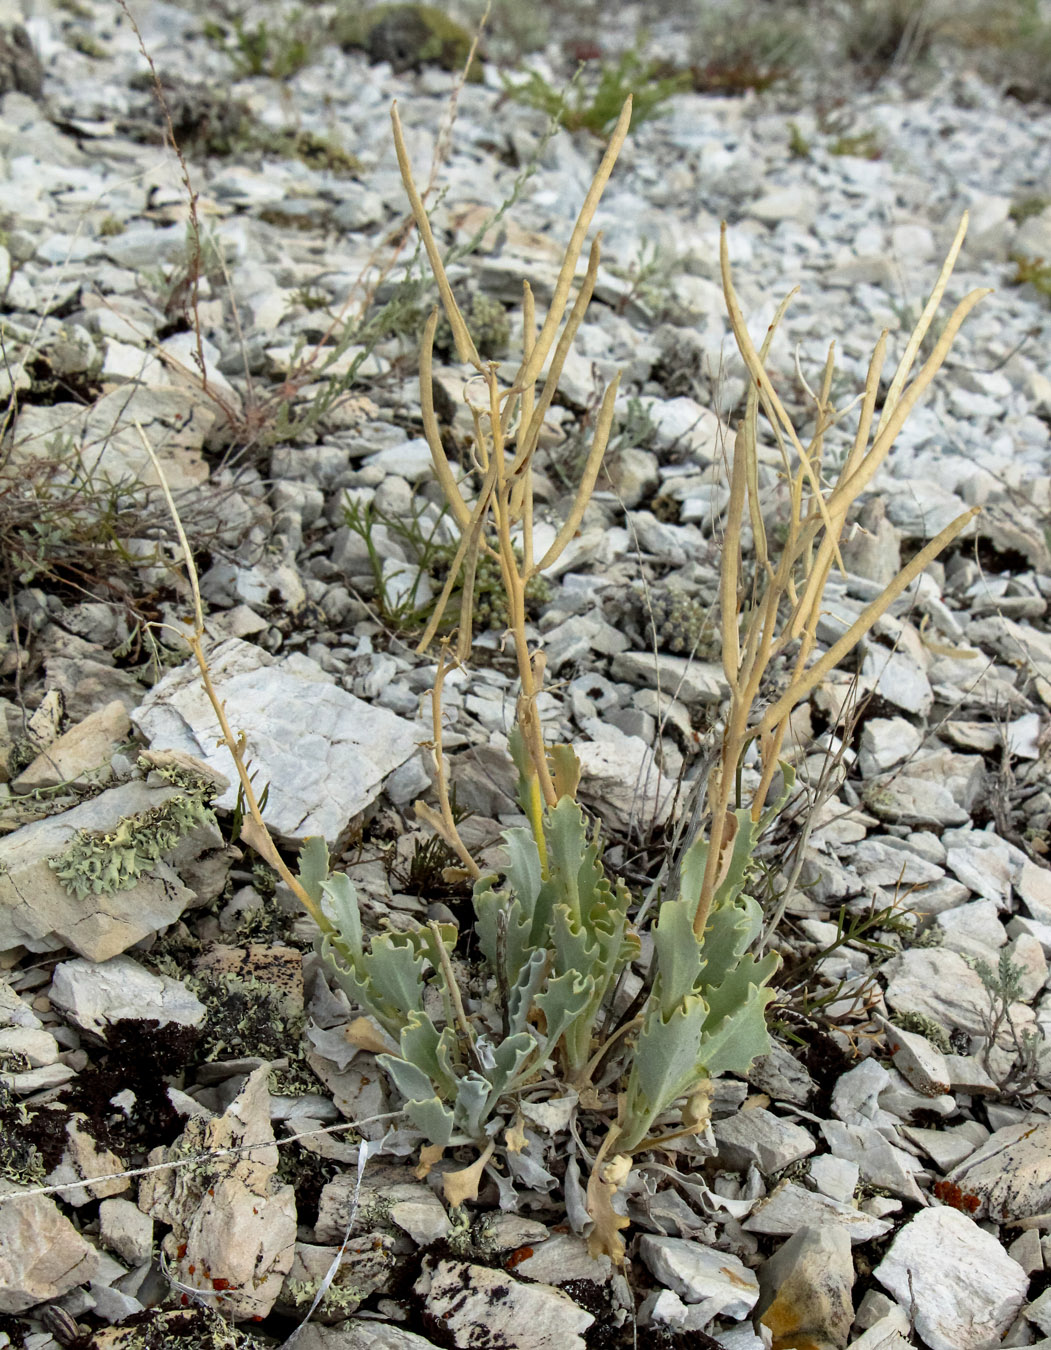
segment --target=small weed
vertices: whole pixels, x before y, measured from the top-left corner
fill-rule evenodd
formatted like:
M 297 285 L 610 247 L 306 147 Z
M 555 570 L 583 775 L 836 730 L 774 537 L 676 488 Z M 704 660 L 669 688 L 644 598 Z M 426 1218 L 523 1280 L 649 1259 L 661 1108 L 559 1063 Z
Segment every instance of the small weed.
M 827 148 L 830 155 L 861 158 L 871 160 L 882 159 L 883 149 L 877 133 L 870 130 L 851 135 L 842 135 L 830 142 Z
M 476 292 L 465 310 L 480 350 L 491 359 L 498 359 L 506 353 L 511 337 L 510 323 L 506 309 L 499 301 L 481 292 Z M 446 355 L 452 354 L 455 345 L 452 329 L 444 317 L 439 323 L 435 336 L 435 349 Z M 418 332 L 422 331 L 423 319 L 421 314 Z
M 602 64 L 595 79 L 587 66 L 583 67 L 569 87 L 561 92 L 555 90 L 539 72 L 527 69 L 524 82 L 502 77 L 506 93 L 512 100 L 534 108 L 555 119 L 570 132 L 585 130 L 597 136 L 605 136 L 614 125 L 629 94 L 633 95 L 633 126 L 659 115 L 663 106 L 671 97 L 689 88 L 689 76 L 684 73 L 668 73 L 660 63 L 644 59 L 635 51 L 627 51 L 613 64 Z
M 939 18 L 934 7 L 924 0 L 853 0 L 841 37 L 844 53 L 851 62 L 876 81 L 892 71 L 902 69 L 926 58 Z
M 280 27 L 271 27 L 264 19 L 250 28 L 240 15 L 234 19 L 230 27 L 213 20 L 205 21 L 202 34 L 229 57 L 236 77 L 264 76 L 280 81 L 288 80 L 312 62 L 319 42 L 324 36 L 322 29 L 297 8 L 289 14 Z
M 77 33 L 70 39 L 70 46 L 77 52 L 93 60 L 105 59 L 108 53 L 99 41 L 89 33 Z
M 300 307 L 311 313 L 327 310 L 331 305 L 331 298 L 323 289 L 307 285 L 292 291 L 291 297 L 292 304 Z
M 1046 263 L 1043 257 L 1032 258 L 1018 253 L 1012 257 L 1016 270 L 1009 283 L 1014 286 L 1031 285 L 1041 295 L 1051 298 L 1051 264 Z
M 665 251 L 658 242 L 642 239 L 636 256 L 627 269 L 611 265 L 610 270 L 613 274 L 622 277 L 629 282 L 629 288 L 619 299 L 616 307 L 617 313 L 624 314 L 632 304 L 642 305 L 654 319 L 674 321 L 681 310 L 677 307 L 675 295 L 675 276 L 682 269 L 679 260 Z
M 111 215 L 107 215 L 100 222 L 97 229 L 98 237 L 113 237 L 124 233 L 126 227 L 124 222 Z
M 902 1030 L 922 1035 L 937 1049 L 944 1054 L 952 1053 L 949 1036 L 944 1027 L 933 1019 L 919 1012 L 896 1012 L 890 1018 L 891 1022 Z
M 1051 206 L 1051 197 L 1040 195 L 1031 195 L 1019 199 L 1011 204 L 1008 214 L 1010 219 L 1019 224 L 1030 218 L 1040 215 Z
M 807 159 L 811 157 L 812 148 L 810 143 L 804 136 L 797 123 L 793 121 L 788 124 L 789 132 L 788 149 L 793 158 Z
M 707 13 L 695 29 L 690 46 L 690 74 L 693 89 L 698 92 L 736 94 L 751 90 L 762 92 L 789 78 L 809 56 L 811 46 L 805 25 L 791 16 L 728 18 L 725 11 Z

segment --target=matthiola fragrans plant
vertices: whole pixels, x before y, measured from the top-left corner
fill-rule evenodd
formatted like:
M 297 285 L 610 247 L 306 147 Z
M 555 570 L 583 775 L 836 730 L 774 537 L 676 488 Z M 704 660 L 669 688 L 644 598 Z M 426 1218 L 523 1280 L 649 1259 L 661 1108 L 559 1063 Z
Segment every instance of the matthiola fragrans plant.
M 525 589 L 557 561 L 581 524 L 612 428 L 618 379 L 604 391 L 576 495 L 546 549 L 535 549 L 532 470 L 546 414 L 596 283 L 601 249 L 594 240 L 582 278 L 576 274 L 591 222 L 631 121 L 631 100 L 626 101 L 575 224 L 543 322 L 538 324 L 531 287 L 523 282 L 521 361 L 506 385 L 495 363 L 483 361 L 452 292 L 409 162 L 396 107 L 392 113 L 395 143 L 407 194 L 460 361 L 474 430 L 470 473 L 458 479 L 445 450 L 432 398 L 432 355 L 439 310 L 426 323 L 420 358 L 421 415 L 434 469 L 461 538 L 420 649 L 432 643 L 451 596 L 460 595 L 456 655 L 443 640 L 431 697 L 437 809 L 419 801 L 415 810 L 449 846 L 472 887 L 479 965 L 456 976 L 456 926 L 436 923 L 366 936 L 351 880 L 331 871 L 324 841 L 309 839 L 293 875 L 270 840 L 244 757 L 208 676 L 199 593 L 193 648 L 240 778 L 245 806 L 241 837 L 277 870 L 319 926 L 321 951 L 334 978 L 372 1020 L 351 1029 L 378 1057 L 403 1099 L 405 1113 L 437 1153 L 451 1145 L 474 1145 L 478 1161 L 444 1179 L 452 1203 L 475 1197 L 482 1170 L 499 1143 L 509 1156 L 527 1148 L 521 1107 L 573 1101 L 602 1132 L 587 1188 L 591 1250 L 623 1260 L 626 1219 L 612 1203 L 637 1153 L 706 1127 L 712 1077 L 727 1071 L 742 1073 L 769 1047 L 764 1017 L 777 955 L 758 955 L 765 916 L 749 892 L 758 842 L 793 790 L 793 774 L 780 758 L 790 713 L 855 646 L 925 566 L 973 517 L 968 511 L 922 549 L 829 650 L 814 658 L 824 591 L 852 505 L 871 483 L 910 412 L 940 367 L 979 290 L 960 301 L 920 368 L 912 373 L 962 243 L 965 221 L 875 416 L 887 334 L 877 342 L 860 402 L 856 435 L 838 470 L 824 460 L 826 434 L 842 415 L 829 400 L 834 371 L 831 349 L 816 393 L 814 431 L 804 445 L 763 364 L 787 299 L 758 350 L 752 342 L 734 289 L 725 234 L 721 254 L 724 291 L 732 328 L 751 380 L 744 413 L 734 438 L 721 564 L 721 648 L 729 694 L 720 740 L 704 783 L 698 834 L 666 868 L 667 889 L 650 925 L 653 959 L 642 964 L 631 893 L 603 867 L 601 833 L 576 801 L 581 769 L 571 746 L 546 744 L 537 704 L 544 680 L 544 652 L 529 645 Z M 442 687 L 448 670 L 470 656 L 475 571 L 482 557 L 500 570 L 519 678 L 515 729 L 510 739 L 525 826 L 505 832 L 506 861 L 497 872 L 483 870 L 457 831 L 442 748 Z M 788 525 L 768 539 L 761 495 L 760 419 L 779 456 L 790 505 Z M 788 684 L 770 701 L 763 681 L 775 659 L 788 664 Z M 742 557 L 747 526 L 756 563 L 746 584 Z M 742 780 L 745 753 L 755 745 L 757 772 Z M 630 967 L 641 987 L 631 999 L 624 992 Z

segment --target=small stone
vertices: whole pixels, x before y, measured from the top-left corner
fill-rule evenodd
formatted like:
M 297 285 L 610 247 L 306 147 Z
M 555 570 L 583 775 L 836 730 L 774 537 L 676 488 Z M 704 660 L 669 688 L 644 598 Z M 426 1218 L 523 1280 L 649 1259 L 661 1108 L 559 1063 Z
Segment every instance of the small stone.
M 962 1093 L 969 1095 L 998 1096 L 1001 1090 L 974 1055 L 949 1055 L 944 1057 L 946 1069 L 949 1077 L 949 1092 Z
M 820 1227 L 831 1222 L 838 1222 L 844 1227 L 853 1244 L 863 1243 L 883 1235 L 890 1230 L 890 1223 L 862 1212 L 854 1207 L 807 1190 L 793 1182 L 787 1181 L 779 1184 L 742 1225 L 746 1231 L 787 1237 L 806 1225 Z
M 1024 1309 L 1024 1317 L 1046 1336 L 1051 1336 L 1051 1290 L 1046 1290 Z
M 861 672 L 862 678 L 873 682 L 877 695 L 912 715 L 926 717 L 933 705 L 934 697 L 932 688 L 925 672 L 905 651 L 891 651 L 879 644 L 872 644 L 863 659 Z
M 120 1157 L 97 1142 L 90 1131 L 87 1118 L 77 1113 L 68 1119 L 66 1127 L 66 1143 L 61 1159 L 47 1176 L 48 1185 L 64 1187 L 60 1195 L 64 1202 L 79 1207 L 93 1200 L 119 1195 L 130 1189 L 130 1180 L 122 1175 L 126 1166 Z M 110 1177 L 111 1179 L 81 1186 L 70 1186 L 73 1182 L 92 1177 Z
M 999 1129 L 963 1163 L 950 1173 L 947 1180 L 981 1201 L 981 1208 L 975 1212 L 999 1223 L 1007 1223 L 1045 1213 L 1051 1208 L 1051 1123 L 1024 1123 Z
M 196 1026 L 206 1015 L 206 1008 L 193 993 L 178 981 L 166 975 L 155 975 L 127 956 L 119 956 L 98 964 L 80 958 L 62 963 L 55 968 L 50 995 L 53 1003 L 66 1011 L 79 1027 L 103 1036 L 107 1024 L 124 1019 L 152 1020 L 162 1025 Z
M 60 1052 L 58 1043 L 51 1034 L 40 1029 L 17 1026 L 0 1029 L 0 1058 L 11 1056 L 24 1056 L 32 1069 L 53 1065 L 57 1060 Z
M 756 1310 L 761 1325 L 769 1329 L 777 1347 L 824 1344 L 840 1347 L 846 1346 L 854 1315 L 851 1293 L 855 1278 L 850 1240 L 840 1225 L 826 1225 L 821 1227 L 804 1227 L 781 1246 L 777 1252 L 759 1268 L 760 1297 Z
M 12 783 L 13 790 L 22 793 L 67 782 L 81 781 L 84 775 L 107 764 L 118 744 L 127 739 L 130 731 L 130 722 L 124 704 L 118 699 L 79 722 L 58 738 L 25 769 Z
M 821 1127 L 831 1151 L 836 1156 L 858 1164 L 862 1178 L 871 1184 L 906 1199 L 921 1203 L 923 1198 L 913 1175 L 920 1167 L 912 1155 L 895 1146 L 876 1127 L 861 1125 L 845 1125 L 841 1121 L 823 1121 Z
M 864 778 L 870 778 L 893 767 L 915 753 L 923 742 L 923 733 L 911 722 L 903 717 L 888 718 L 872 718 L 865 721 L 861 737 L 858 759 L 858 768 Z
M 894 823 L 914 826 L 933 827 L 962 825 L 970 820 L 969 813 L 958 805 L 949 790 L 940 784 L 923 779 L 899 775 L 891 781 L 874 780 L 865 784 L 862 795 L 866 807 L 881 819 Z
M 36 1195 L 0 1204 L 0 1313 L 18 1314 L 40 1303 L 58 1298 L 94 1277 L 102 1259 L 96 1249 L 83 1237 L 50 1197 Z M 0 1182 L 0 1195 L 16 1194 L 20 1188 L 3 1178 Z
M 936 927 L 943 935 L 942 947 L 946 949 L 959 952 L 966 957 L 988 960 L 1007 940 L 1007 933 L 997 917 L 997 906 L 992 900 L 978 900 L 944 912 L 936 917 Z
M 817 1146 L 808 1131 L 761 1108 L 754 1108 L 714 1122 L 712 1129 L 719 1147 L 719 1159 L 728 1169 L 744 1171 L 754 1163 L 766 1175 L 772 1175 L 813 1152 Z
M 153 1240 L 153 1220 L 131 1201 L 117 1197 L 102 1200 L 99 1209 L 100 1238 L 104 1246 L 115 1253 L 131 1267 L 139 1266 L 150 1260 Z
M 827 1153 L 811 1160 L 809 1167 L 809 1176 L 811 1181 L 823 1195 L 842 1203 L 851 1203 L 860 1177 L 860 1169 L 857 1163 Z
M 973 892 L 994 903 L 998 910 L 1007 907 L 1010 894 L 1012 869 L 1006 857 L 998 851 L 989 848 L 958 846 L 947 849 L 946 867 Z
M 514 1346 L 518 1350 L 585 1350 L 583 1334 L 595 1320 L 564 1293 L 548 1285 L 522 1283 L 502 1271 L 454 1260 L 435 1260 L 425 1256 L 422 1273 L 415 1285 L 416 1293 L 424 1299 L 427 1314 L 441 1325 L 450 1345 L 460 1350 L 487 1344 Z
M 1040 1272 L 1044 1269 L 1044 1259 L 1039 1232 L 1035 1229 L 1024 1230 L 1008 1247 L 1008 1255 L 1020 1264 L 1025 1272 L 1030 1275 Z
M 883 1027 L 888 1047 L 891 1052 L 895 1066 L 916 1090 L 928 1096 L 937 1096 L 950 1091 L 948 1074 L 944 1056 L 924 1036 L 908 1031 L 884 1021 Z
M 953 1208 L 934 1208 L 921 1211 L 898 1233 L 884 1259 L 873 1274 L 915 1320 L 916 1330 L 931 1350 L 984 1350 L 998 1343 L 1021 1310 L 1029 1280 L 1018 1263 L 1008 1256 L 996 1238 L 981 1229 L 970 1217 Z
M 569 1281 L 590 1280 L 604 1286 L 610 1278 L 612 1266 L 609 1256 L 592 1257 L 588 1252 L 586 1240 L 572 1233 L 553 1233 L 548 1239 L 535 1247 L 532 1254 L 515 1265 L 515 1274 L 527 1277 L 540 1283 L 558 1286 Z
M 448 1215 L 440 1199 L 429 1187 L 421 1186 L 416 1196 L 397 1200 L 390 1208 L 390 1220 L 408 1234 L 418 1246 L 425 1247 L 448 1235 L 451 1225 Z
M 605 461 L 605 467 L 614 491 L 626 508 L 632 509 L 654 492 L 659 482 L 658 463 L 657 457 L 650 451 L 628 446 L 617 451 Z
M 771 1099 L 803 1107 L 807 1106 L 816 1090 L 816 1085 L 804 1067 L 784 1046 L 775 1041 L 771 1045 L 770 1053 L 755 1060 L 748 1076 L 749 1083 L 755 1090 L 766 1093 Z
M 755 1275 L 735 1255 L 703 1246 L 698 1241 L 646 1234 L 639 1241 L 639 1254 L 655 1278 L 675 1292 L 689 1305 L 703 1305 L 703 1322 L 720 1315 L 740 1320 L 749 1315 L 759 1296 L 759 1285 Z
M 1026 858 L 1022 863 L 1014 880 L 1014 888 L 1033 918 L 1051 925 L 1051 869 L 1039 866 Z

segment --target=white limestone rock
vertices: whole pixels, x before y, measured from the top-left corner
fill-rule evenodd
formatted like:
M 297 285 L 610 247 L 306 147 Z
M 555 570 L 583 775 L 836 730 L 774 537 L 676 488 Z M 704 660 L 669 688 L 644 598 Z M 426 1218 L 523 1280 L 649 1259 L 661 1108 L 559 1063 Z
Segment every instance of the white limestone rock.
M 815 1151 L 816 1145 L 810 1133 L 802 1127 L 758 1107 L 750 1110 L 745 1110 L 713 1123 L 712 1130 L 719 1147 L 719 1161 L 733 1170 L 744 1171 L 753 1163 L 768 1177 Z
M 759 1297 L 759 1283 L 755 1275 L 734 1254 L 701 1245 L 698 1241 L 645 1234 L 639 1241 L 639 1254 L 655 1278 L 674 1292 L 689 1305 L 703 1305 L 703 1312 L 694 1318 L 694 1325 L 702 1325 L 719 1315 L 739 1320 L 748 1316 Z
M 104 1036 L 106 1025 L 124 1019 L 156 1020 L 160 1024 L 199 1025 L 207 1011 L 196 995 L 172 977 L 152 973 L 127 956 L 119 956 L 98 964 L 80 958 L 62 963 L 55 968 L 50 996 L 53 1003 L 67 1012 L 73 1021 L 85 1030 Z
M 415 1290 L 424 1300 L 428 1315 L 439 1320 L 454 1347 L 465 1350 L 483 1343 L 513 1345 L 518 1350 L 585 1350 L 583 1334 L 595 1320 L 563 1292 L 544 1284 L 525 1284 L 500 1271 L 455 1260 L 435 1260 L 426 1256 Z
M 94 1277 L 99 1269 L 102 1258 L 95 1248 L 83 1237 L 50 1197 L 38 1195 L 0 1203 L 0 1312 L 7 1314 L 21 1313 L 37 1304 L 58 1298 Z M 6 1180 L 0 1180 L 0 1195 L 9 1196 L 23 1189 Z
M 246 751 L 260 782 L 271 783 L 263 819 L 283 841 L 298 842 L 313 834 L 335 842 L 352 817 L 371 803 L 380 792 L 385 777 L 417 751 L 419 736 L 415 725 L 380 707 L 375 707 L 336 687 L 315 663 L 304 657 L 277 662 L 264 651 L 237 639 L 228 639 L 209 652 L 213 683 L 233 725 L 246 729 Z M 236 776 L 226 747 L 215 745 L 221 731 L 193 661 L 166 674 L 132 715 L 134 723 L 154 747 L 184 750 L 234 780 Z M 236 802 L 236 788 L 231 786 L 217 804 L 231 810 Z
M 947 1179 L 981 1200 L 981 1208 L 976 1211 L 978 1217 L 988 1217 L 999 1223 L 1008 1223 L 1051 1211 L 1051 1123 L 1027 1121 L 1018 1125 L 1009 1125 L 996 1131 L 988 1140 L 950 1173 Z
M 981 1229 L 971 1218 L 954 1208 L 940 1207 L 922 1210 L 898 1234 L 874 1275 L 914 1320 L 917 1331 L 930 1350 L 984 1350 L 999 1343 L 1021 1309 L 1028 1286 L 1028 1277 L 1016 1261 L 1009 1257 L 995 1237 Z
M 159 861 L 127 888 L 90 893 L 90 904 L 61 881 L 47 861 L 62 854 L 73 842 L 79 830 L 112 834 L 126 818 L 161 808 L 181 790 L 171 786 L 153 787 L 136 780 L 111 789 L 63 813 L 26 825 L 0 840 L 0 952 L 20 945 L 37 952 L 56 950 L 66 945 L 90 961 L 104 962 L 177 920 L 195 898 L 166 860 Z M 181 861 L 221 847 L 223 839 L 214 825 L 203 824 L 184 835 L 176 847 Z
M 138 1203 L 145 1213 L 171 1227 L 164 1240 L 164 1251 L 176 1279 L 208 1292 L 218 1310 L 236 1320 L 267 1315 L 278 1297 L 284 1279 L 292 1267 L 296 1236 L 296 1210 L 294 1188 L 276 1181 L 278 1155 L 269 1115 L 268 1064 L 253 1072 L 222 1116 L 189 1120 L 183 1133 L 170 1148 L 156 1148 L 149 1155 L 149 1163 L 158 1163 L 175 1157 L 258 1144 L 250 1150 L 213 1158 L 206 1168 L 173 1169 L 150 1173 L 140 1181 Z M 216 1296 L 213 1280 L 227 1280 L 227 1288 Z

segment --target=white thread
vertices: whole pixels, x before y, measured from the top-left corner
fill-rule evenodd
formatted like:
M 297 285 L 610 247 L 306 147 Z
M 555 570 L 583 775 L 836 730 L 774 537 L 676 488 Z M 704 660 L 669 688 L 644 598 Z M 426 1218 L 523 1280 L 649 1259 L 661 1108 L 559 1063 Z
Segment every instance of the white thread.
M 285 1341 L 279 1346 L 277 1350 L 290 1350 L 329 1289 L 339 1269 L 355 1223 L 364 1171 L 370 1152 L 380 1148 L 381 1144 L 375 1144 L 370 1147 L 369 1141 L 362 1139 L 359 1145 L 356 1182 L 351 1207 L 342 1242 L 318 1288 L 314 1298 L 302 1321 Z
M 404 1115 L 404 1111 L 396 1111 L 299 1133 L 280 1139 L 271 1139 L 198 1153 L 186 1158 L 172 1160 L 126 1171 L 87 1177 L 73 1182 L 0 1193 L 0 1204 L 35 1196 L 46 1196 L 114 1180 L 134 1178 L 162 1171 L 192 1166 L 218 1157 L 238 1155 L 258 1149 L 283 1146 L 303 1139 L 355 1129 L 363 1125 L 399 1118 Z

